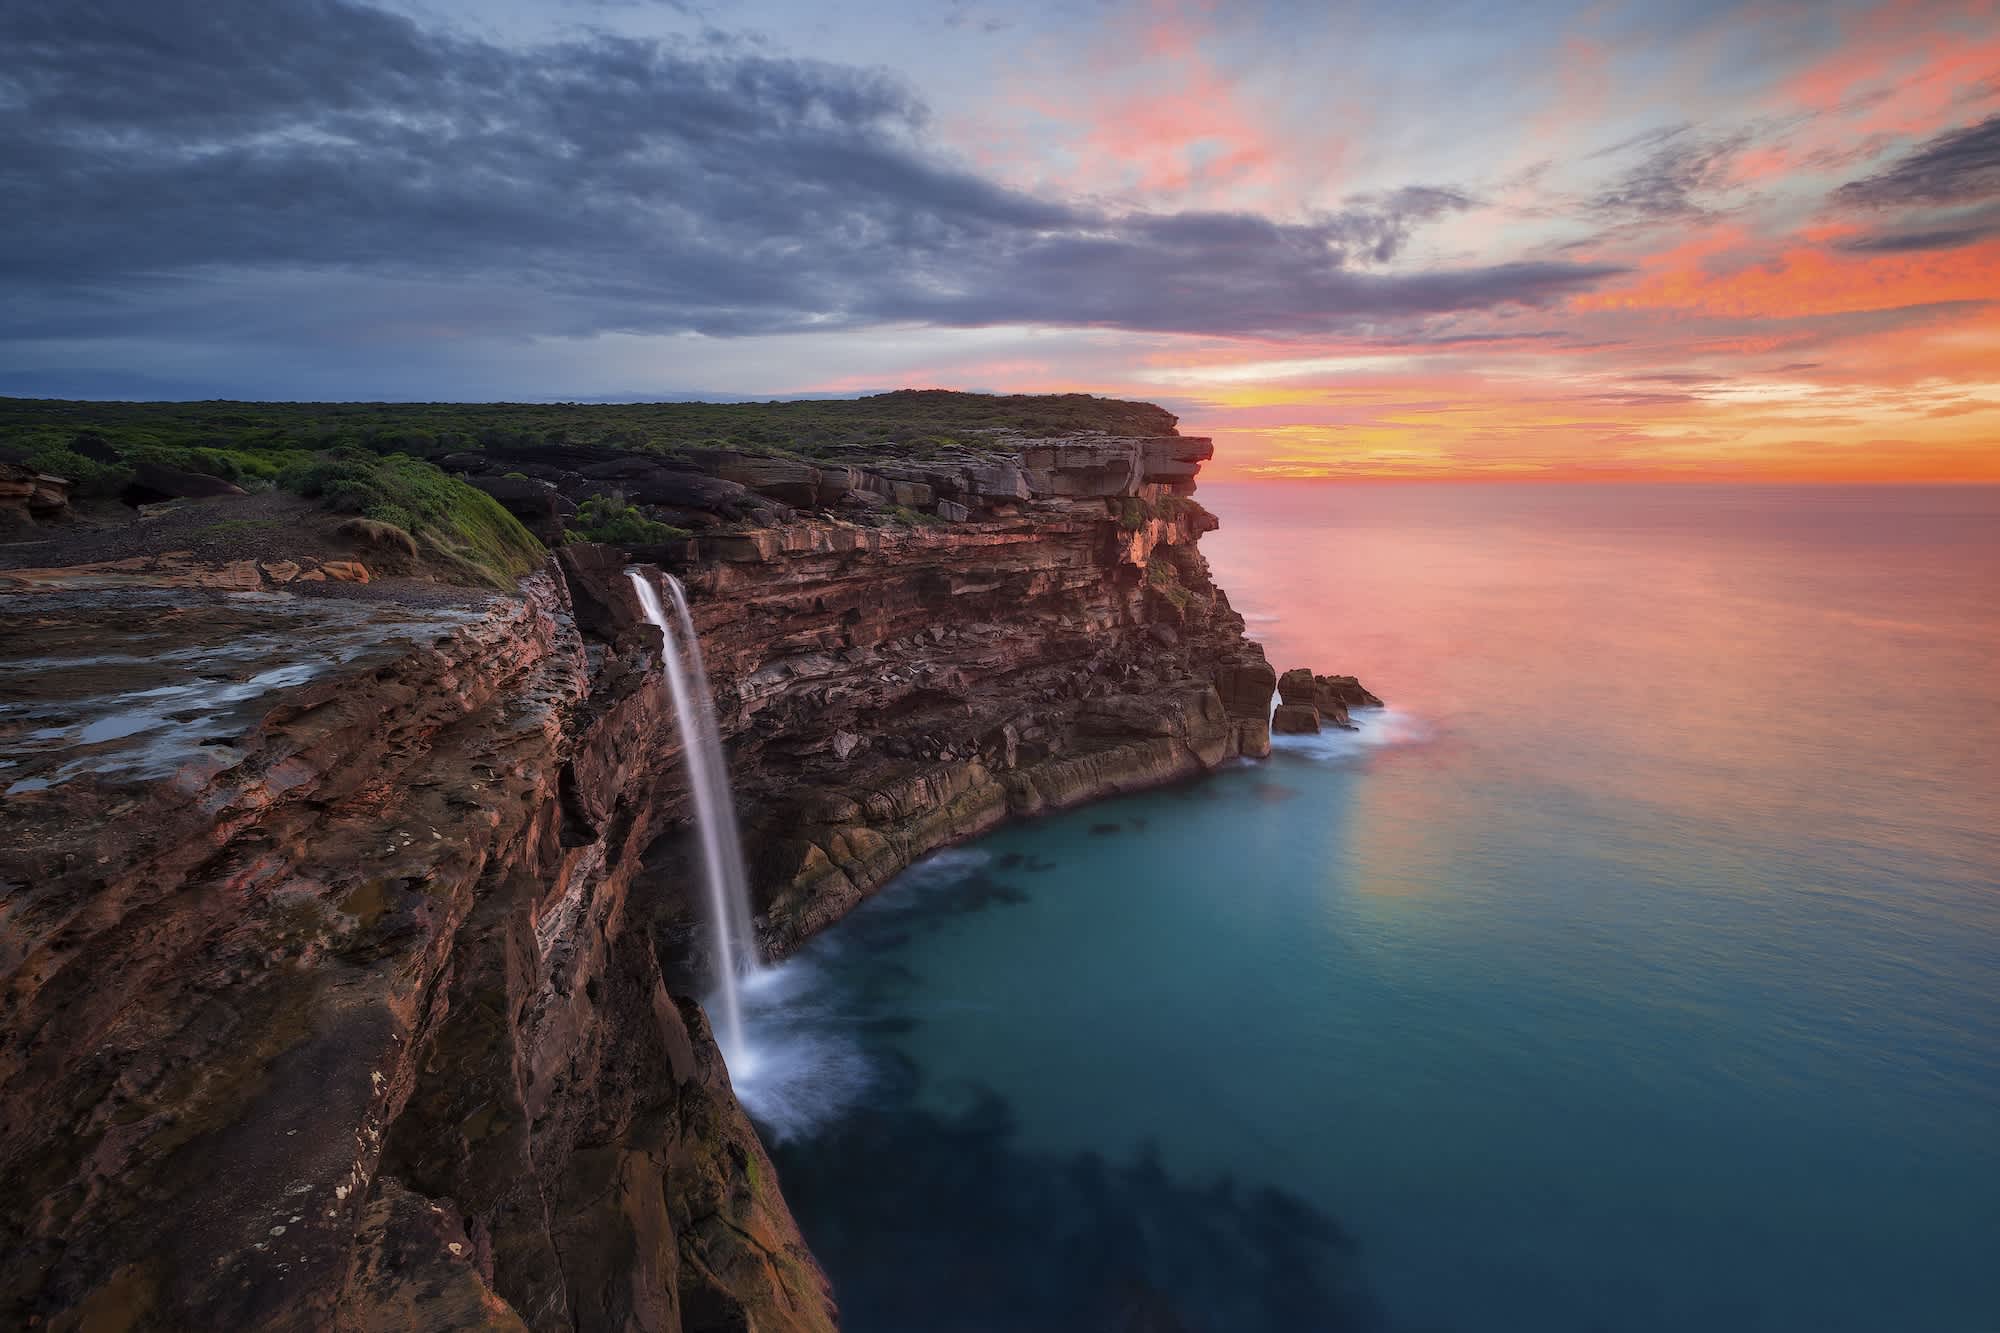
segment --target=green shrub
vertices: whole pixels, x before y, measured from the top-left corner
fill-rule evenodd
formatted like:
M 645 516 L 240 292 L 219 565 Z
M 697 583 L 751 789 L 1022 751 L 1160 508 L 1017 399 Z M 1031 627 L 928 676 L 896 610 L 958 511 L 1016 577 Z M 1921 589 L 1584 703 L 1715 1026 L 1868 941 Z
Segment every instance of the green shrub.
M 1180 583 L 1178 569 L 1162 553 L 1156 552 L 1147 569 L 1147 574 L 1149 585 L 1176 607 L 1184 610 L 1194 595 Z
M 911 527 L 937 526 L 945 522 L 936 514 L 917 510 L 908 506 L 894 505 L 881 512 L 891 521 L 902 526 Z
M 626 503 L 621 495 L 592 495 L 582 504 L 566 530 L 569 539 L 629 547 L 652 545 L 687 537 L 689 530 L 648 518 L 641 510 Z
M 121 463 L 103 463 L 75 453 L 65 441 L 45 438 L 32 438 L 15 443 L 27 465 L 39 471 L 71 481 L 73 493 L 84 496 L 115 494 L 131 479 L 131 469 Z

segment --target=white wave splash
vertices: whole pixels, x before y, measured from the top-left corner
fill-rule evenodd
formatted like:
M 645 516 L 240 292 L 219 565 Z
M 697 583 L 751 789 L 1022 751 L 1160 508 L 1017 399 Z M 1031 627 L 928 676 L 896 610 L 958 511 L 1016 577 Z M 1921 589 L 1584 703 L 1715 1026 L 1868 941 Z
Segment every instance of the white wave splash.
M 809 1138 L 863 1100 L 875 1077 L 868 1056 L 852 1033 L 866 1016 L 848 1011 L 831 974 L 844 948 L 838 931 L 818 937 L 797 956 L 742 978 L 741 999 L 750 1039 L 747 1048 L 729 1060 L 734 1091 L 763 1132 L 777 1143 Z M 953 849 L 932 854 L 908 868 L 858 911 L 892 909 L 897 899 L 950 884 L 991 863 L 992 853 L 974 849 Z
M 1348 760 L 1381 748 L 1422 743 L 1431 739 L 1435 732 L 1429 723 L 1411 713 L 1392 707 L 1355 709 L 1350 716 L 1356 730 L 1331 729 L 1315 734 L 1272 736 L 1274 752 L 1321 760 Z
M 848 1024 L 829 1006 L 825 980 L 816 961 L 802 956 L 762 970 L 747 982 L 742 996 L 751 1042 L 729 1066 L 735 1092 L 760 1127 L 774 1142 L 807 1137 L 860 1101 L 872 1080 L 868 1060 L 858 1044 L 839 1030 Z

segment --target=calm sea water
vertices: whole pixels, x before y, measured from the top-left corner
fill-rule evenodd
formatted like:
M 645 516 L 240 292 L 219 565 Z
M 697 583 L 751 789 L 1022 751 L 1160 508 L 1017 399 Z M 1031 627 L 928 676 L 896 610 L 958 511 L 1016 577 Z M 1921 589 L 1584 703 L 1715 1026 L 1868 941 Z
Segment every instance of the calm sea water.
M 740 1081 L 775 1150 L 784 1188 L 857 1333 L 1029 1330 L 1825 1331 L 1992 1333 L 2000 1324 L 2000 490 L 1203 486 L 1225 527 L 1203 547 L 1276 665 L 1354 672 L 1392 704 L 1355 735 L 1307 739 L 1192 785 L 1013 827 L 923 864 L 761 983 L 750 1009 L 762 1061 Z

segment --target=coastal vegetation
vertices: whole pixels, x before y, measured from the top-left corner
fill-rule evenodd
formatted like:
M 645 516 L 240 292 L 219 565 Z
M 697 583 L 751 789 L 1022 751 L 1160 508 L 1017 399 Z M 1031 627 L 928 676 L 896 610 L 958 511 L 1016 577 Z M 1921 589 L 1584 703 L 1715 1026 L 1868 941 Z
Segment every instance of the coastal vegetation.
M 567 527 L 566 536 L 573 540 L 628 546 L 650 545 L 687 537 L 689 529 L 653 520 L 618 494 L 592 496 L 584 501 Z
M 642 454 L 670 471 L 711 472 L 717 456 L 746 456 L 798 479 L 763 490 L 794 505 L 815 506 L 818 471 L 884 459 L 953 466 L 1019 450 L 1022 438 L 1169 435 L 1176 417 L 1155 405 L 1086 395 L 985 395 L 936 390 L 905 390 L 860 398 L 751 403 L 513 404 L 387 403 L 104 402 L 0 398 L 0 460 L 67 480 L 69 496 L 85 505 L 281 490 L 407 536 L 423 559 L 476 582 L 505 586 L 540 560 L 545 542 L 590 541 L 635 548 L 687 537 L 688 509 L 609 475 L 598 488 L 592 458 L 607 449 Z M 946 521 L 920 486 L 877 507 L 873 522 L 914 529 Z M 1119 521 L 1129 529 L 1176 513 L 1180 500 L 1125 499 Z M 367 539 L 393 553 L 403 541 Z
M 407 535 L 421 549 L 467 567 L 483 581 L 502 586 L 533 568 L 543 555 L 543 545 L 492 497 L 450 476 L 428 462 L 400 454 L 376 455 L 346 445 L 288 468 L 275 479 L 281 488 L 319 501 L 328 508 Z M 365 527 L 355 529 L 377 545 L 393 547 L 400 544 L 392 534 Z
M 987 395 L 938 390 L 903 390 L 860 398 L 736 403 L 254 403 L 236 402 L 132 403 L 0 398 L 0 446 L 25 455 L 23 461 L 115 492 L 121 465 L 142 458 L 221 476 L 269 479 L 304 455 L 342 446 L 435 459 L 456 451 L 529 444 L 597 445 L 671 456 L 702 448 L 822 460 L 890 444 L 909 457 L 952 448 L 976 448 L 995 432 L 1048 437 L 1095 431 L 1116 435 L 1163 435 L 1175 430 L 1176 416 L 1151 404 L 1086 395 Z

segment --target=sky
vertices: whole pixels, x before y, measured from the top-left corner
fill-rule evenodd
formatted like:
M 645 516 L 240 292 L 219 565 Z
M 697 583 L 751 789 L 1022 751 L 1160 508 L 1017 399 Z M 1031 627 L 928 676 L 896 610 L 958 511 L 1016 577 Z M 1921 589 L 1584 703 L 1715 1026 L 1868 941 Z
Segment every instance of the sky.
M 8 0 L 0 25 L 0 393 L 74 397 L 606 401 L 860 393 L 900 387 L 1092 392 L 1160 402 L 1219 445 L 1209 476 L 1500 479 L 2000 480 L 2000 0 L 1342 4 L 1295 0 L 948 0 L 833 5 L 797 0 Z

